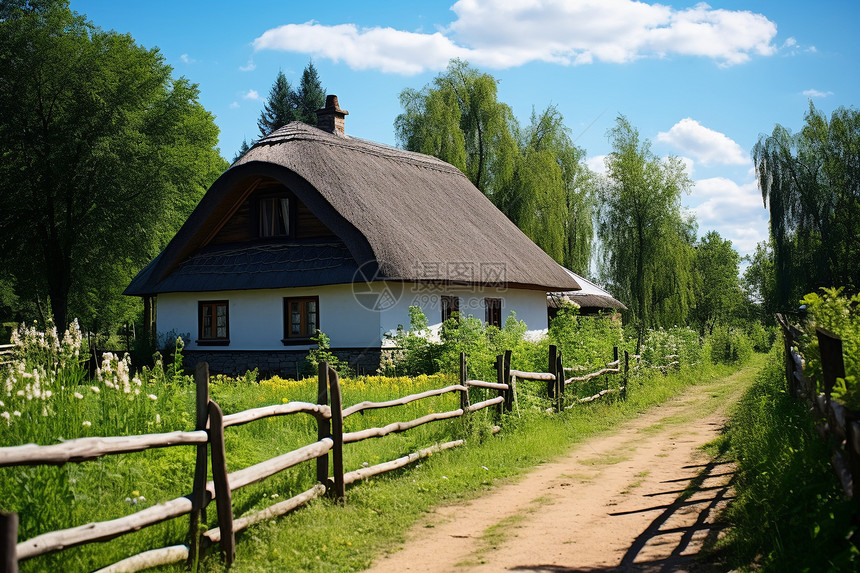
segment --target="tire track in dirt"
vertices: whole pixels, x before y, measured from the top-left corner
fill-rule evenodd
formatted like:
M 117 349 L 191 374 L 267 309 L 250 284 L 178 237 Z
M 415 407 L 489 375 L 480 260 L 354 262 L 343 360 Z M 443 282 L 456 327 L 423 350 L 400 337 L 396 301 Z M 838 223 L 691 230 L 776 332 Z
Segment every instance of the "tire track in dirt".
M 439 506 L 409 532 L 404 547 L 377 560 L 370 572 L 525 571 L 541 572 L 606 571 L 707 571 L 708 567 L 693 560 L 705 541 L 715 539 L 720 530 L 714 518 L 731 498 L 732 466 L 711 460 L 699 447 L 716 438 L 724 423 L 727 406 L 735 402 L 754 375 L 755 367 L 749 366 L 728 377 L 688 388 L 685 392 L 618 427 L 616 431 L 588 440 L 553 462 L 543 464 L 516 482 L 501 486 L 466 504 Z

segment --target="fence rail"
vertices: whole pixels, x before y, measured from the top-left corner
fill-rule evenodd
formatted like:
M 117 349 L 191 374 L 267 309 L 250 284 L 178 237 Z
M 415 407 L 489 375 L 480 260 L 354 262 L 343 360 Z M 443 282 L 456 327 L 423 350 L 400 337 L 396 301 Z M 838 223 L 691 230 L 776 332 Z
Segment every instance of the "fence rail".
M 463 445 L 463 439 L 433 445 L 399 458 L 367 467 L 343 471 L 343 445 L 406 431 L 431 422 L 456 418 L 495 406 L 497 414 L 511 410 L 515 399 L 517 379 L 547 382 L 547 391 L 560 411 L 564 406 L 564 389 L 578 379 L 565 380 L 561 354 L 551 345 L 549 355 L 549 372 L 527 372 L 511 369 L 511 351 L 496 357 L 496 382 L 468 379 L 466 357 L 461 353 L 460 383 L 383 402 L 362 402 L 343 408 L 338 374 L 326 364 L 320 364 L 317 403 L 297 402 L 255 408 L 224 415 L 219 405 L 209 397 L 208 364 L 200 363 L 195 373 L 196 395 L 196 430 L 132 436 L 81 438 L 54 445 L 28 445 L 0 448 L 0 466 L 51 465 L 86 462 L 107 455 L 118 455 L 162 447 L 194 446 L 197 450 L 191 493 L 147 508 L 123 517 L 45 533 L 17 543 L 18 515 L 0 513 L 0 573 L 16 573 L 19 561 L 83 544 L 109 540 L 160 522 L 190 515 L 190 544 L 153 549 L 124 559 L 101 571 L 135 571 L 158 565 L 185 561 L 195 570 L 201 550 L 217 543 L 228 567 L 235 558 L 235 534 L 255 523 L 285 514 L 320 496 L 330 495 L 341 501 L 345 499 L 345 486 L 369 477 L 400 468 L 437 452 Z M 306 413 L 317 421 L 317 441 L 253 465 L 228 473 L 225 429 L 274 417 Z M 233 519 L 232 492 L 265 479 L 294 466 L 315 460 L 317 484 L 300 494 L 250 514 Z M 420 400 L 455 392 L 460 394 L 460 408 L 354 432 L 345 432 L 343 422 L 348 416 L 368 410 L 401 406 Z M 573 403 L 586 402 L 625 388 L 627 373 L 627 357 L 625 352 L 625 367 L 621 370 L 616 347 L 614 362 L 596 372 L 580 377 L 589 380 L 598 376 L 623 373 L 625 385 L 618 389 L 607 389 L 594 396 Z M 201 532 L 202 512 L 213 501 L 217 501 L 217 527 Z M 469 388 L 498 393 L 470 404 Z M 206 481 L 207 469 L 211 469 L 212 480 Z M 501 430 L 500 426 L 493 426 L 493 434 Z
M 789 322 L 783 314 L 777 314 L 777 320 L 782 330 L 785 352 L 785 370 L 789 391 L 792 395 L 806 403 L 817 423 L 816 430 L 823 439 L 832 445 L 831 464 L 847 496 L 860 503 L 860 412 L 848 408 L 831 396 L 837 379 L 845 377 L 842 341 L 838 336 L 820 327 L 815 330 L 819 345 L 822 369 L 822 380 L 816 381 L 806 375 L 800 340 L 801 332 Z M 823 390 L 819 392 L 818 385 L 819 381 Z

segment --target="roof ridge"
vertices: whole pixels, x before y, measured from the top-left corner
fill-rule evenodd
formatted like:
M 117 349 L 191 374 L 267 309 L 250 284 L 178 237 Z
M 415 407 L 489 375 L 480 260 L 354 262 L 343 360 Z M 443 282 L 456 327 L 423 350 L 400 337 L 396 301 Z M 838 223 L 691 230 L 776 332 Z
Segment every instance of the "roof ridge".
M 446 173 L 456 174 L 465 177 L 462 171 L 455 166 L 433 156 L 403 149 L 366 139 L 350 136 L 337 136 L 297 120 L 279 128 L 255 143 L 252 148 L 265 145 L 273 146 L 291 141 L 298 141 L 305 140 L 332 147 L 347 147 L 355 151 L 378 157 L 402 161 L 418 166 Z

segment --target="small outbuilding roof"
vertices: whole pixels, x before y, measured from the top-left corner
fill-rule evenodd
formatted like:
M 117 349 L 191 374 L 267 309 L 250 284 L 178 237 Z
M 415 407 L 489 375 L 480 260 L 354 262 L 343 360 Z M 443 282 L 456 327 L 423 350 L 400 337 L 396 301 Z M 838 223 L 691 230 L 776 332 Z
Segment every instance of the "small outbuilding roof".
M 547 296 L 548 306 L 552 308 L 558 308 L 564 300 L 576 303 L 579 307 L 586 308 L 611 309 L 624 310 L 628 309 L 625 305 L 616 299 L 608 292 L 592 282 L 563 267 L 560 267 L 566 272 L 580 285 L 581 289 L 574 291 L 550 292 Z
M 260 140 L 210 187 L 203 199 L 164 251 L 137 275 L 124 294 L 149 295 L 166 292 L 250 288 L 271 288 L 353 282 L 357 268 L 374 279 L 476 285 L 512 286 L 550 291 L 569 291 L 581 288 L 576 277 L 564 270 L 497 209 L 457 168 L 436 158 L 324 130 L 294 121 Z M 214 233 L 247 197 L 254 178 L 274 179 L 286 186 L 336 237 L 317 244 L 290 242 L 252 245 L 209 245 Z

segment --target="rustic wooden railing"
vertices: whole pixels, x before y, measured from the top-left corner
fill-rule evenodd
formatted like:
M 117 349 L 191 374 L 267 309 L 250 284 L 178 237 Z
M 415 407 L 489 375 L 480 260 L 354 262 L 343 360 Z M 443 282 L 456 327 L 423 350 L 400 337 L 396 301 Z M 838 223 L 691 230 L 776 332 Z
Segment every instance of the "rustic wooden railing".
M 0 345 L 0 366 L 10 364 L 14 355 L 14 344 L 9 344 L 7 345 Z
M 846 407 L 831 395 L 837 378 L 845 378 L 845 373 L 842 342 L 838 336 L 820 327 L 816 331 L 821 358 L 822 370 L 821 393 L 817 381 L 806 376 L 804 361 L 799 344 L 801 332 L 789 322 L 783 314 L 777 314 L 777 319 L 782 331 L 785 350 L 785 369 L 789 392 L 797 398 L 805 402 L 817 423 L 816 430 L 823 439 L 832 445 L 831 463 L 846 495 L 860 505 L 860 412 Z
M 23 465 L 57 465 L 86 462 L 103 456 L 136 452 L 158 447 L 193 445 L 197 450 L 192 492 L 121 518 L 46 533 L 18 543 L 18 515 L 0 513 L 0 573 L 16 573 L 19 561 L 83 544 L 109 540 L 157 523 L 186 515 L 190 516 L 190 546 L 178 545 L 147 551 L 119 561 L 101 571 L 136 571 L 158 565 L 186 561 L 192 570 L 196 570 L 200 552 L 205 546 L 217 543 L 228 567 L 235 559 L 235 534 L 255 523 L 290 512 L 311 500 L 328 493 L 340 501 L 345 500 L 345 485 L 399 468 L 437 452 L 462 445 L 461 439 L 431 446 L 395 460 L 344 472 L 342 445 L 408 430 L 430 422 L 459 417 L 497 404 L 504 405 L 509 385 L 473 380 L 384 402 L 364 402 L 342 409 L 338 374 L 326 364 L 320 364 L 317 403 L 294 402 L 252 409 L 224 416 L 217 403 L 209 398 L 208 364 L 200 363 L 195 373 L 197 414 L 195 430 L 133 436 L 80 438 L 55 445 L 28 445 L 0 448 L 0 467 Z M 318 441 L 251 466 L 228 473 L 224 437 L 224 429 L 276 416 L 308 413 L 317 419 Z M 309 460 L 316 460 L 317 484 L 305 492 L 251 514 L 235 519 L 232 512 L 232 492 Z M 395 407 L 451 392 L 460 393 L 460 409 L 430 414 L 415 419 L 354 432 L 344 432 L 344 418 L 365 410 Z M 200 533 L 201 512 L 212 500 L 217 500 L 218 527 Z M 499 390 L 500 396 L 469 405 L 468 385 Z M 465 355 L 461 355 L 461 380 L 465 380 L 466 364 Z M 207 466 L 210 462 L 213 480 L 206 482 Z M 331 455 L 331 472 L 329 468 L 329 451 Z
M 506 354 L 507 379 L 510 385 L 515 388 L 516 380 L 524 380 L 543 381 L 547 383 L 547 394 L 553 401 L 553 405 L 556 411 L 569 409 L 578 404 L 594 401 L 608 394 L 619 392 L 626 398 L 627 381 L 629 377 L 629 354 L 625 350 L 623 368 L 619 356 L 618 346 L 613 348 L 614 361 L 610 362 L 603 368 L 596 371 L 565 379 L 565 372 L 579 371 L 579 368 L 563 366 L 562 353 L 552 344 L 549 348 L 548 372 L 528 372 L 510 369 L 510 356 Z M 617 388 L 607 388 L 591 396 L 580 398 L 573 398 L 573 404 L 565 405 L 565 389 L 569 386 L 612 374 L 621 374 L 623 377 L 621 385 Z

